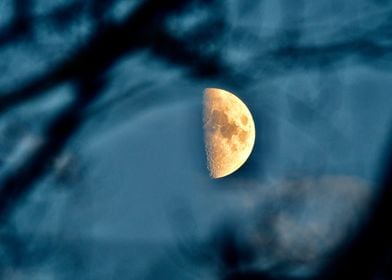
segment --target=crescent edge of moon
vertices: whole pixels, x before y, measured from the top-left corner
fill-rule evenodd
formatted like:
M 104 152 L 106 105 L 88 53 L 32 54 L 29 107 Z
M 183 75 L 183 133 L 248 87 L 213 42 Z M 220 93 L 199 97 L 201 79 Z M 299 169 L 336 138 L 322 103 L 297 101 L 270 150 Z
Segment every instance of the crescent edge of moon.
M 220 178 L 228 175 L 239 169 L 246 161 L 250 155 L 253 149 L 256 134 L 254 121 L 251 113 L 246 105 L 235 95 L 227 91 L 216 88 L 207 88 L 204 90 L 203 105 L 203 122 L 204 138 L 208 169 L 212 178 Z

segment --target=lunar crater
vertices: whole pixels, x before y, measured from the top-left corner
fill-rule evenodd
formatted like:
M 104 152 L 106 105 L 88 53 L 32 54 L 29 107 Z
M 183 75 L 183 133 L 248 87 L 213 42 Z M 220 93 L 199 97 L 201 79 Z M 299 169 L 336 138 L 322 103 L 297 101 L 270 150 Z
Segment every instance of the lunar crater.
M 255 128 L 252 116 L 249 110 L 243 102 L 236 96 L 226 91 L 219 89 L 210 88 L 205 90 L 204 97 L 204 114 L 203 119 L 204 123 L 205 145 L 209 170 L 212 177 L 217 178 L 228 175 L 242 166 L 249 156 L 253 148 L 255 137 Z

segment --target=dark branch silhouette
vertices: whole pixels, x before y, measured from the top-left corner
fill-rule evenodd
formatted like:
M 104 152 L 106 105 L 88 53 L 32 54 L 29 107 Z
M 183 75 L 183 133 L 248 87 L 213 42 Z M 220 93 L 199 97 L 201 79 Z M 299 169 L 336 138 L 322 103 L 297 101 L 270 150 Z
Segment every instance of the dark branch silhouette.
M 56 116 L 45 129 L 45 140 L 19 168 L 0 179 L 0 220 L 5 223 L 15 208 L 34 188 L 34 184 L 45 175 L 49 167 L 76 133 L 93 114 L 107 105 L 116 102 L 124 96 L 113 99 L 91 112 L 91 105 L 103 95 L 108 71 L 124 57 L 142 50 L 148 50 L 150 54 L 171 66 L 186 70 L 187 74 L 197 79 L 224 79 L 238 87 L 252 79 L 259 79 L 261 76 L 253 75 L 251 66 L 245 73 L 234 72 L 235 65 L 228 62 L 221 51 L 207 52 L 199 48 L 197 38 L 202 41 L 217 36 L 225 31 L 224 23 L 217 24 L 216 30 L 205 24 L 192 40 L 177 37 L 167 27 L 167 19 L 180 13 L 193 4 L 204 6 L 212 5 L 215 1 L 149 0 L 143 2 L 122 22 L 111 22 L 102 20 L 110 1 L 91 1 L 91 13 L 97 27 L 94 34 L 68 57 L 64 59 L 33 80 L 9 90 L 0 92 L 0 115 L 19 105 L 24 104 L 35 98 L 64 83 L 71 82 L 76 88 L 76 98 Z M 295 25 L 266 39 L 274 47 L 259 50 L 253 62 L 263 66 L 262 78 L 266 78 L 293 70 L 335 67 L 341 61 L 352 58 L 379 68 L 391 66 L 392 48 L 391 40 L 392 20 L 392 12 L 389 12 L 384 21 L 369 30 L 335 42 L 316 44 L 300 44 L 301 26 Z M 316 279 L 372 279 L 378 273 L 392 277 L 390 268 L 392 227 L 386 217 L 387 213 L 392 213 L 392 150 L 388 145 L 386 155 L 385 168 L 380 185 L 383 190 L 376 201 L 366 224 L 353 241 L 347 245 Z M 274 277 L 262 271 L 243 268 L 243 264 L 253 255 L 251 249 L 241 248 L 241 244 L 236 244 L 230 231 L 226 231 L 222 243 L 214 249 L 218 254 L 224 271 L 220 277 L 224 279 L 274 279 Z M 32 22 L 41 19 L 30 14 L 32 1 L 14 0 L 15 15 L 11 21 L 0 30 L 0 47 L 8 46 L 21 40 L 28 40 L 33 34 Z M 83 1 L 77 1 L 56 9 L 47 15 L 50 21 L 60 26 L 65 25 L 71 20 L 75 13 L 85 5 Z M 348 32 L 343 30 L 336 30 L 337 34 Z M 254 35 L 253 40 L 263 40 Z
M 4 93 L 0 98 L 0 111 L 4 111 L 10 107 L 26 101 L 65 81 L 72 81 L 80 85 L 76 99 L 71 106 L 48 127 L 46 144 L 34 154 L 16 174 L 11 174 L 2 181 L 2 187 L 0 191 L 0 217 L 4 218 L 15 205 L 30 189 L 32 184 L 45 173 L 45 168 L 61 150 L 66 142 L 83 122 L 83 110 L 101 94 L 100 86 L 94 84 L 101 83 L 106 69 L 124 55 L 141 48 L 151 48 L 155 54 L 164 58 L 170 62 L 191 68 L 195 76 L 212 76 L 223 72 L 223 68 L 219 67 L 219 62 L 208 56 L 206 57 L 174 39 L 162 29 L 162 24 L 167 16 L 185 6 L 186 2 L 173 0 L 162 2 L 150 0 L 141 5 L 125 23 L 120 25 L 112 24 L 104 27 L 89 43 L 70 59 L 62 63 L 47 74 L 18 90 L 8 93 Z M 174 54 L 173 49 L 177 50 Z

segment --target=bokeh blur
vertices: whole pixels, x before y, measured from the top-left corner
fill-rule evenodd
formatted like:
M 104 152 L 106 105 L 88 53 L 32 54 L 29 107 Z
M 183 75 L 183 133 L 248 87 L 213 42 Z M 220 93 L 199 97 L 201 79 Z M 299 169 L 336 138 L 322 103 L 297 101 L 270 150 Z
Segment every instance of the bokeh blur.
M 390 132 L 392 121 L 392 2 L 386 0 L 70 0 L 0 0 L 0 178 L 0 279 L 143 279 L 204 279 L 392 279 L 392 257 L 390 217 L 392 202 L 392 156 Z M 228 177 L 216 180 L 209 178 L 204 151 L 202 124 L 202 94 L 205 87 L 218 87 L 234 92 L 248 105 L 256 123 L 256 141 L 253 152 L 243 167 Z

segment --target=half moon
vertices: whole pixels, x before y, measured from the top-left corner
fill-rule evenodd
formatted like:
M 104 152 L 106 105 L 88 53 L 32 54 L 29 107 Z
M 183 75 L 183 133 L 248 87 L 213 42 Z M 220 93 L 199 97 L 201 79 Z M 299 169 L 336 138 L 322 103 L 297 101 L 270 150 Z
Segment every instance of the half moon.
M 246 105 L 237 97 L 233 94 L 225 90 L 214 88 L 207 88 L 204 92 L 203 109 L 204 137 L 208 168 L 212 178 L 218 178 L 226 176 L 232 173 L 238 169 L 245 163 L 252 151 L 255 140 L 255 128 L 254 121 L 250 112 Z

